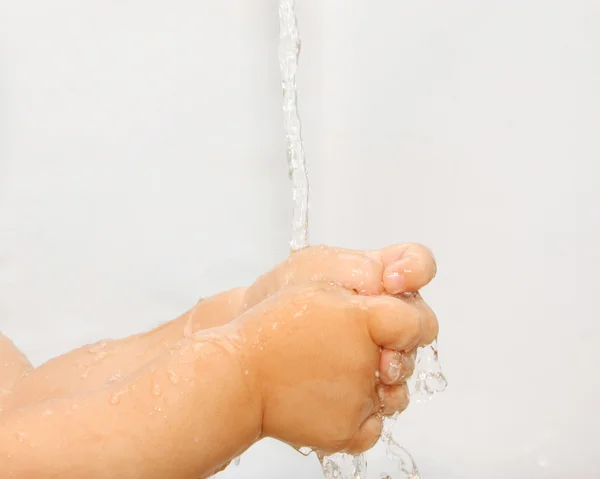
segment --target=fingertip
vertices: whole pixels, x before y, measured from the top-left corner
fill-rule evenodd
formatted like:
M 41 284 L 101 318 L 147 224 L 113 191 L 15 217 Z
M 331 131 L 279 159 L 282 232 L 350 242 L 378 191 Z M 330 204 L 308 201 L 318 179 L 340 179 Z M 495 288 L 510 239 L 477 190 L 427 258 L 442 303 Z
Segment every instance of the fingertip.
M 437 267 L 436 262 L 432 253 L 427 247 L 419 244 L 411 244 L 411 245 L 399 247 L 395 250 L 391 248 L 391 252 L 384 256 L 384 271 L 382 281 L 386 290 L 390 294 L 398 294 L 418 290 L 430 283 L 437 273 Z

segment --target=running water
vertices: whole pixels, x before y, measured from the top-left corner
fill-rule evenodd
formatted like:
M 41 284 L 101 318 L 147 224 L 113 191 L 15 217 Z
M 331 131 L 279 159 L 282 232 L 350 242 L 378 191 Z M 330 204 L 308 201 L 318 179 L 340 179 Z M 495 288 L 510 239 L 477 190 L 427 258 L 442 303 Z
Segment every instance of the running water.
M 280 30 L 279 59 L 282 80 L 283 98 L 284 128 L 287 145 L 287 155 L 294 203 L 291 245 L 292 252 L 308 246 L 308 224 L 309 184 L 297 105 L 296 76 L 301 45 L 295 12 L 295 0 L 280 0 L 279 7 Z M 421 402 L 428 400 L 435 394 L 444 390 L 447 384 L 439 366 L 436 343 L 419 350 L 414 374 L 408 383 L 412 399 Z M 383 432 L 379 445 L 384 445 L 386 454 L 385 470 L 377 473 L 377 479 L 421 479 L 418 470 L 410 454 L 393 439 L 392 431 L 396 418 L 385 419 Z M 340 453 L 325 457 L 320 457 L 325 479 L 367 479 L 367 462 L 364 455 L 354 456 Z
M 296 0 L 281 0 L 279 5 L 280 39 L 278 55 L 281 72 L 283 95 L 284 128 L 287 145 L 287 155 L 289 170 L 289 174 L 292 184 L 292 191 L 294 208 L 290 246 L 293 252 L 308 246 L 308 227 L 309 185 L 302 139 L 301 124 L 297 108 L 296 74 L 301 46 L 294 6 Z

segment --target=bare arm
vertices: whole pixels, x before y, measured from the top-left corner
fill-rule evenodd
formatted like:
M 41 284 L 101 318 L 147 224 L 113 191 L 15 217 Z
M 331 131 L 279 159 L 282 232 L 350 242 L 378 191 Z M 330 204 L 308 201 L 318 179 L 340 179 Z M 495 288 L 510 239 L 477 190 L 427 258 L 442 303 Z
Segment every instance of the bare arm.
M 205 477 L 215 472 L 257 440 L 261 431 L 261 406 L 237 360 L 214 336 L 214 332 L 197 334 L 181 341 L 132 375 L 95 389 L 73 394 L 63 398 L 46 400 L 0 415 L 0 468 L 4 474 L 21 478 L 39 478 L 42 470 L 44 477 L 151 478 L 177 477 L 184 478 Z
M 93 345 L 85 346 L 53 359 L 34 370 L 16 384 L 10 398 L 4 406 L 9 408 L 16 404 L 20 406 L 34 402 L 67 395 L 80 390 L 101 387 L 109 381 L 130 375 L 185 337 L 199 331 L 223 325 L 229 322 L 239 314 L 245 288 L 237 288 L 200 301 L 197 305 L 176 319 L 162 325 L 149 332 L 114 341 L 102 341 Z
M 0 333 L 0 407 L 2 407 L 2 400 L 8 393 L 12 391 L 15 385 L 23 376 L 31 371 L 32 367 L 27 359 L 7 337 Z
M 135 339 L 141 350 L 138 356 L 125 339 L 114 351 L 100 345 L 79 349 L 43 366 L 33 389 L 39 394 L 0 412 L 0 470 L 3 476 L 25 478 L 53 477 L 196 478 L 213 474 L 261 437 L 272 436 L 296 446 L 309 446 L 316 450 L 359 452 L 373 445 L 381 432 L 381 416 L 402 410 L 407 406 L 406 373 L 388 377 L 382 347 L 397 355 L 410 352 L 415 344 L 425 344 L 437 336 L 437 319 L 424 302 L 402 297 L 378 296 L 376 289 L 382 285 L 381 269 L 406 267 L 380 264 L 378 274 L 365 274 L 356 287 L 343 277 L 357 279 L 355 263 L 345 252 L 335 260 L 337 253 L 321 248 L 295 257 L 294 264 L 305 260 L 326 271 L 327 261 L 315 262 L 315 253 L 324 253 L 333 266 L 342 261 L 340 287 L 320 273 L 315 283 L 307 284 L 302 274 L 283 275 L 285 286 L 242 314 L 237 320 L 224 326 L 188 335 L 190 318 L 185 316 Z M 115 371 L 99 371 L 114 358 L 113 366 L 123 373 L 107 381 L 107 374 Z M 147 361 L 145 355 L 152 347 L 150 336 L 156 348 Z M 376 295 L 356 296 L 357 289 Z M 87 373 L 90 357 L 98 360 Z M 426 274 L 420 288 L 432 278 Z M 303 281 L 293 286 L 290 277 Z M 87 374 L 77 378 L 83 366 Z M 429 264 L 427 257 L 416 262 Z

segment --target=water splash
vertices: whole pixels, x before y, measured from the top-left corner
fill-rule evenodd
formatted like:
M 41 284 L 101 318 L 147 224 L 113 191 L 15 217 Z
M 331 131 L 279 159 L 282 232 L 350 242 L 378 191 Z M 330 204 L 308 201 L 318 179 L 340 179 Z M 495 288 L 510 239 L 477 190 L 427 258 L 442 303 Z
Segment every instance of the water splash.
M 342 453 L 338 453 L 329 456 L 321 457 L 322 468 L 325 478 L 330 479 L 362 479 L 366 477 L 367 467 L 366 459 L 364 455 L 354 456 Z
M 278 52 L 283 93 L 284 133 L 286 138 L 289 173 L 292 184 L 292 191 L 294 208 L 290 246 L 293 251 L 308 247 L 308 224 L 309 186 L 306 162 L 302 139 L 301 125 L 297 105 L 296 75 L 301 45 L 295 12 L 295 0 L 280 0 L 279 7 L 280 33 Z
M 423 348 L 420 348 L 417 355 L 417 361 L 415 367 L 415 371 L 408 383 L 411 395 L 411 400 L 420 403 L 427 402 L 436 394 L 444 391 L 447 386 L 447 381 L 442 371 L 438 356 L 437 341 Z
M 377 477 L 377 479 L 421 479 L 418 469 L 412 457 L 407 450 L 398 444 L 391 435 L 391 428 L 387 429 L 389 435 L 386 435 L 385 428 L 380 442 L 369 452 L 369 456 L 375 456 L 378 467 L 381 472 L 375 475 L 367 475 L 367 461 L 365 455 L 355 456 L 340 453 L 321 458 L 321 462 L 324 475 L 326 479 L 364 479 L 368 477 Z M 394 422 L 390 420 L 388 424 Z
M 421 479 L 416 463 L 408 451 L 403 447 L 397 443 L 393 437 L 393 427 L 399 415 L 399 414 L 385 420 L 380 442 L 385 448 L 385 458 L 377 462 L 382 465 L 383 472 L 380 473 L 380 479 Z

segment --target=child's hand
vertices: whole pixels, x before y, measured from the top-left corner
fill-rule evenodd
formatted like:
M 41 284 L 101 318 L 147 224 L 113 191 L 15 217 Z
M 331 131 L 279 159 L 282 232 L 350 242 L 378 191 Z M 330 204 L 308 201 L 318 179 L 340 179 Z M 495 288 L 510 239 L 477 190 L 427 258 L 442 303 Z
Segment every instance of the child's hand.
M 394 352 L 410 351 L 423 341 L 424 331 L 432 338 L 437 334 L 437 323 L 434 313 L 420 300 L 407 300 L 389 296 L 363 296 L 340 286 L 315 282 L 284 288 L 242 315 L 231 326 L 234 330 L 233 341 L 237 348 L 252 392 L 262 397 L 262 435 L 278 438 L 295 446 L 309 446 L 326 453 L 341 451 L 356 453 L 370 448 L 377 440 L 381 432 L 382 422 L 381 414 L 391 414 L 406 407 L 408 400 L 406 388 L 400 377 L 384 386 L 378 378 L 388 371 L 380 371 L 381 347 Z
M 246 292 L 244 299 L 243 310 L 248 309 L 283 287 L 296 284 L 305 284 L 313 281 L 333 283 L 366 295 L 390 294 L 395 295 L 407 292 L 415 292 L 427 285 L 436 274 L 436 263 L 430 250 L 420 244 L 402 244 L 389 246 L 381 250 L 367 251 L 351 250 L 322 246 L 309 247 L 293 253 L 284 261 L 258 279 Z
M 435 276 L 437 269 L 436 263 L 430 250 L 420 244 L 400 244 L 373 251 L 350 250 L 323 246 L 309 247 L 293 253 L 284 261 L 258 279 L 245 293 L 241 310 L 243 312 L 288 285 L 306 284 L 312 281 L 331 283 L 342 286 L 363 295 L 396 295 L 409 292 L 415 292 L 427 285 Z M 381 356 L 381 382 L 385 384 L 396 384 L 410 377 L 414 369 L 414 354 L 405 354 L 383 349 Z M 425 329 L 422 334 L 420 345 L 430 344 L 437 337 L 437 322 L 434 317 L 432 322 L 424 325 Z M 403 298 L 419 307 L 425 307 L 419 294 Z

